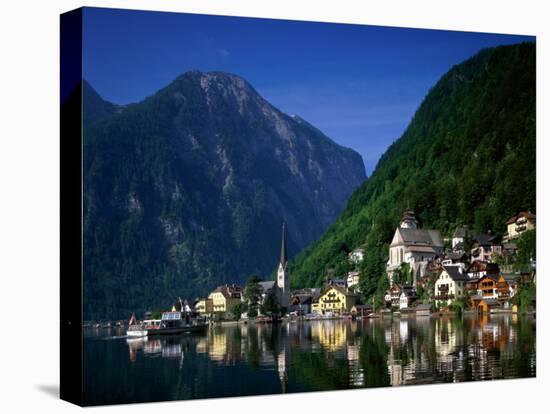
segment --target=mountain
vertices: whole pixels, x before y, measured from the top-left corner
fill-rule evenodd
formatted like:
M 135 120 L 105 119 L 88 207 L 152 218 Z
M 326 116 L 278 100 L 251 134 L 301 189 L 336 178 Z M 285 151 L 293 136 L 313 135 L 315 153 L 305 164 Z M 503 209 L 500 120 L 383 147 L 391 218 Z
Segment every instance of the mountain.
M 104 119 L 116 113 L 123 108 L 104 100 L 87 81 L 83 80 L 82 85 L 83 115 L 83 125 L 89 125 L 94 122 Z
M 348 269 L 347 253 L 358 246 L 364 247 L 366 256 L 362 270 L 362 292 L 366 298 L 376 291 L 380 294 L 386 282 L 385 269 L 389 243 L 403 211 L 409 207 L 416 211 L 424 227 L 438 229 L 449 238 L 457 225 L 466 225 L 476 233 L 504 233 L 506 220 L 521 210 L 536 211 L 536 129 L 535 114 L 536 66 L 535 43 L 525 43 L 483 50 L 468 60 L 454 67 L 439 80 L 426 96 L 403 135 L 388 148 L 379 161 L 371 177 L 355 191 L 342 214 L 321 238 L 300 253 L 290 265 L 293 287 L 319 286 L 323 283 L 327 269 L 335 269 L 337 276 L 343 276 Z
M 90 114 L 84 129 L 84 256 L 85 260 L 84 313 L 87 319 L 126 317 L 132 312 L 168 305 L 179 296 L 190 298 L 206 294 L 217 285 L 224 283 L 243 283 L 251 273 L 265 278 L 277 267 L 282 223 L 287 222 L 287 244 L 291 256 L 319 237 L 341 212 L 350 195 L 366 178 L 362 158 L 352 150 L 339 146 L 314 127 L 299 118 L 287 116 L 267 102 L 242 78 L 229 74 L 192 71 L 182 75 L 165 88 L 141 102 L 118 109 L 90 91 L 84 101 L 84 112 Z

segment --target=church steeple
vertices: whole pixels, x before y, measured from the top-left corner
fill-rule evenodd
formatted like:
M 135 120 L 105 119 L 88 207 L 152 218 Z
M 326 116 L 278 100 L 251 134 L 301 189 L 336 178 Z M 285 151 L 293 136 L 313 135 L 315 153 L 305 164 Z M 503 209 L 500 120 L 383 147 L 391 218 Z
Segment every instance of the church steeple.
M 400 225 L 401 228 L 410 228 L 414 229 L 418 228 L 418 221 L 415 214 L 414 210 L 407 208 L 408 209 L 404 211 Z
M 287 223 L 283 222 L 282 227 L 281 249 L 280 256 L 280 266 L 281 264 L 283 268 L 286 268 L 287 263 L 287 259 L 286 238 L 286 233 L 285 235 L 286 228 L 286 224 Z
M 277 284 L 279 295 L 279 302 L 281 306 L 288 307 L 290 304 L 290 277 L 289 270 L 287 266 L 288 262 L 287 250 L 286 241 L 286 223 L 283 222 L 282 227 L 281 241 L 280 258 L 280 262 L 278 267 L 277 276 Z

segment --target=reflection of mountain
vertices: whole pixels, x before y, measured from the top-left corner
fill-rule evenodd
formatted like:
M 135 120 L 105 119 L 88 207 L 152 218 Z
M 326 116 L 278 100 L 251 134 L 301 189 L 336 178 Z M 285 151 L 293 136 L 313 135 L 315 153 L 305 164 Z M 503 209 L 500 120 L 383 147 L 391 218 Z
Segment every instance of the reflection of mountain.
M 222 73 L 203 73 L 195 71 L 182 75 L 169 85 L 144 101 L 121 108 L 104 101 L 88 84 L 84 84 L 84 193 L 85 319 L 125 317 L 132 312 L 151 306 L 159 306 L 158 299 L 170 300 L 174 293 L 184 296 L 204 295 L 216 286 L 225 282 L 243 283 L 252 272 L 268 276 L 276 267 L 281 222 L 288 222 L 287 240 L 290 253 L 296 253 L 322 234 L 342 210 L 350 195 L 365 179 L 364 165 L 358 153 L 338 145 L 306 122 L 280 112 L 259 95 L 250 84 L 238 76 Z

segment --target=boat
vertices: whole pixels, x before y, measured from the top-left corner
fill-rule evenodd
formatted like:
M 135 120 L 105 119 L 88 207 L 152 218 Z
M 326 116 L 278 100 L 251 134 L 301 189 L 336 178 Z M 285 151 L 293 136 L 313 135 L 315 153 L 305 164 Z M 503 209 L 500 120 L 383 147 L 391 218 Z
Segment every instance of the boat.
M 208 326 L 208 322 L 204 319 L 198 319 L 193 317 L 187 313 L 176 311 L 171 311 L 169 312 L 164 312 L 160 321 L 161 322 L 156 325 L 146 328 L 147 334 L 148 336 L 198 332 L 202 332 L 206 330 Z
M 133 312 L 128 324 L 128 328 L 126 332 L 127 333 L 127 337 L 132 338 L 137 338 L 146 337 L 148 333 L 146 326 L 146 323 L 151 321 L 144 321 L 139 324 Z

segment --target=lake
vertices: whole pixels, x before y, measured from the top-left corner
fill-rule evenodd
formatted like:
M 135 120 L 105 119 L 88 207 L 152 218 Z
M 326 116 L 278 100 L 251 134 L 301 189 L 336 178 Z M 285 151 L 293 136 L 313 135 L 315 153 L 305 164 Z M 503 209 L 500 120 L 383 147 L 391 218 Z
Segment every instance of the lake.
M 84 334 L 84 403 L 90 405 L 271 394 L 374 387 L 530 377 L 536 377 L 536 324 L 534 318 L 514 315 L 454 318 L 406 318 L 390 320 L 377 319 L 358 321 L 333 320 L 213 327 L 207 333 L 127 339 L 123 329 L 85 329 Z

